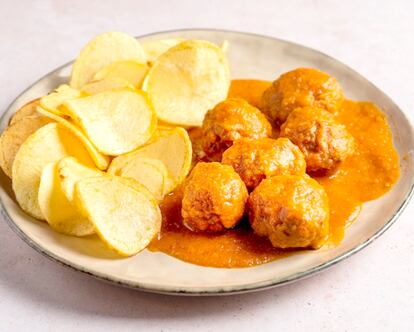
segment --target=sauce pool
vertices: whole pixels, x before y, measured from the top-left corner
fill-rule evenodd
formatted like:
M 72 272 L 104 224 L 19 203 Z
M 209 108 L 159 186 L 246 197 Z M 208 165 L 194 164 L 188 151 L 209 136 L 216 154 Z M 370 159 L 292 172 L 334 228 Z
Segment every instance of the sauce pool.
M 337 245 L 344 237 L 346 227 L 356 219 L 364 202 L 378 198 L 390 190 L 398 179 L 400 174 L 399 157 L 393 145 L 391 132 L 385 116 L 379 108 L 372 103 L 346 100 L 337 115 L 337 120 L 345 125 L 356 141 L 356 152 L 341 164 L 334 175 L 315 178 L 325 189 L 329 197 L 330 207 L 330 242 Z M 181 216 L 181 190 L 177 189 L 174 193 L 167 195 L 160 205 L 163 217 L 163 223 L 159 237 L 150 244 L 149 249 L 153 251 L 160 251 L 177 258 L 197 265 L 227 268 L 248 267 L 262 264 L 301 251 L 297 250 L 285 250 L 274 248 L 267 239 L 256 236 L 249 227 L 247 220 L 243 220 L 237 228 L 218 235 L 208 235 L 191 232 L 182 225 Z M 233 80 L 228 97 L 240 97 L 257 107 L 263 92 L 271 83 L 266 81 L 250 80 Z

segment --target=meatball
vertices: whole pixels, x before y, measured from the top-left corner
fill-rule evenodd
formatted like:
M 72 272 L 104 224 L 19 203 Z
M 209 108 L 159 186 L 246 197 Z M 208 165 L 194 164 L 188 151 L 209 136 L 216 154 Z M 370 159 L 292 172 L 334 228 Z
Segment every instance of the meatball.
M 285 138 L 274 139 L 268 138 L 261 138 L 256 140 L 249 140 L 243 139 L 236 142 L 228 149 L 224 152 L 222 162 L 232 166 L 244 182 L 249 190 L 253 190 L 263 179 L 277 175 L 303 175 L 306 171 L 306 165 L 304 156 L 298 147 L 293 144 L 289 139 Z
M 286 120 L 291 111 L 298 107 L 311 106 L 322 108 L 330 112 L 335 113 L 342 103 L 344 98 L 342 90 L 336 79 L 321 71 L 309 68 L 299 68 L 281 75 L 263 94 L 261 102 L 261 109 L 275 126 L 278 127 Z
M 183 190 L 182 211 L 183 222 L 186 227 L 194 231 L 219 232 L 235 226 L 243 216 L 248 195 L 247 189 L 237 173 L 229 166 L 214 162 L 209 163 L 201 162 L 195 166 L 187 180 L 185 181 Z
M 253 139 L 272 136 L 272 128 L 265 116 L 260 110 L 252 106 L 243 99 L 235 98 L 230 98 L 218 104 L 212 109 L 208 111 L 204 119 L 202 128 L 203 132 L 202 147 L 207 156 L 211 160 L 220 161 L 222 153 L 237 140 L 241 138 L 251 138 Z
M 306 175 L 302 176 L 292 175 L 282 175 L 273 177 L 263 180 L 260 184 L 251 194 L 248 201 L 249 211 L 249 220 L 254 232 L 260 236 L 264 236 L 268 237 L 274 247 L 283 248 L 319 248 L 325 243 L 328 237 L 329 225 L 329 210 L 328 197 L 323 187 L 318 182 Z
M 342 161 L 354 152 L 354 140 L 347 130 L 345 126 L 337 122 L 332 114 L 319 108 L 305 107 L 294 110 L 289 116 L 286 122 L 282 125 L 281 129 L 280 136 L 289 138 L 292 142 L 298 146 L 305 156 L 307 167 L 307 171 L 311 173 L 323 173 L 334 170 L 338 165 Z

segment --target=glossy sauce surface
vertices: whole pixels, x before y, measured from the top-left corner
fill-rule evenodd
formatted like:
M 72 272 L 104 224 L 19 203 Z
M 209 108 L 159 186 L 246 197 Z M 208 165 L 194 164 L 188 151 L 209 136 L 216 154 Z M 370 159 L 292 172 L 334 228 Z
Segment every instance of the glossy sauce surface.
M 330 205 L 330 241 L 336 244 L 340 242 L 344 235 L 346 226 L 356 219 L 361 208 L 362 203 L 379 197 L 388 191 L 399 178 L 399 157 L 392 143 L 392 135 L 384 114 L 374 104 L 367 102 L 357 102 L 346 100 L 338 113 L 337 118 L 339 122 L 343 123 L 354 137 L 357 145 L 355 154 L 340 165 L 334 175 L 316 178 L 328 193 Z M 149 249 L 153 251 L 160 251 L 185 261 L 204 266 L 223 267 L 229 268 L 236 267 L 246 267 L 262 264 L 298 251 L 289 251 L 273 248 L 268 240 L 254 235 L 248 225 L 248 221 L 244 219 L 238 228 L 219 235 L 209 235 L 193 233 L 183 226 L 181 220 L 181 190 L 177 189 L 174 193 L 167 196 L 161 204 L 163 219 L 162 229 L 158 238 L 151 243 Z M 242 97 L 253 105 L 258 106 L 263 92 L 271 83 L 266 81 L 246 80 L 236 80 L 232 82 L 229 97 Z

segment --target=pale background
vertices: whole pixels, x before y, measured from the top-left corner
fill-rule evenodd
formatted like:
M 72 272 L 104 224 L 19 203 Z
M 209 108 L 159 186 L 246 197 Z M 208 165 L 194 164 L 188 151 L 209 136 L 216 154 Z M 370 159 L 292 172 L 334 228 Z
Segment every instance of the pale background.
M 378 240 L 358 254 L 320 274 L 288 286 L 252 294 L 226 297 L 192 298 L 161 296 L 132 291 L 105 284 L 55 264 L 31 249 L 16 236 L 2 219 L 0 226 L 0 331 L 201 331 L 262 331 L 266 330 L 305 331 L 412 331 L 414 327 L 414 244 L 413 220 L 414 204 L 410 204 L 397 223 Z M 266 34 L 305 44 L 336 57 L 366 76 L 393 98 L 410 117 L 414 119 L 414 20 L 414 1 L 241 1 L 158 1 L 154 0 L 132 1 L 36 1 L 0 0 L 0 110 L 4 110 L 19 93 L 39 77 L 75 57 L 80 47 L 95 35 L 108 30 L 119 30 L 135 35 L 176 28 L 203 27 L 230 29 Z

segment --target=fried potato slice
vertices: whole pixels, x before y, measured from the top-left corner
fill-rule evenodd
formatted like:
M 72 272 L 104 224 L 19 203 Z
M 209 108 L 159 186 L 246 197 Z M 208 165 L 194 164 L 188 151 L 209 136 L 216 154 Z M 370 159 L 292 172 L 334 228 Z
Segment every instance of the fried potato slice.
M 118 78 L 112 77 L 114 78 L 107 78 L 102 80 L 89 82 L 81 88 L 81 91 L 89 95 L 94 95 L 99 93 L 115 91 L 120 91 L 124 90 L 135 91 L 135 87 L 130 83 L 124 79 Z
M 76 158 L 72 157 L 66 157 L 57 162 L 57 170 L 61 184 L 61 188 L 67 199 L 71 202 L 73 202 L 73 196 L 75 184 L 80 180 L 85 178 L 103 176 L 107 174 L 95 168 L 91 168 L 84 165 L 79 162 Z
M 174 187 L 182 182 L 190 170 L 192 157 L 192 148 L 190 139 L 186 130 L 180 127 L 177 127 L 171 130 L 165 128 L 158 130 L 152 141 L 144 146 L 130 153 L 119 156 L 113 159 L 108 170 L 109 173 L 116 174 L 128 165 L 128 163 L 136 158 L 148 158 L 157 159 L 164 163 L 172 180 L 170 183 L 166 182 L 166 187 L 164 194 L 169 192 L 174 189 Z
M 106 66 L 114 62 L 124 60 L 134 60 L 140 63 L 146 63 L 145 53 L 140 43 L 133 37 L 121 32 L 108 32 L 98 36 L 93 39 L 83 48 L 75 62 L 72 69 L 72 73 L 70 81 L 70 86 L 78 89 L 92 80 L 93 76 L 100 70 Z
M 76 89 L 72 88 L 66 84 L 61 85 L 52 92 L 45 96 L 40 99 L 40 106 L 45 109 L 51 112 L 60 116 L 64 116 L 66 114 L 60 108 L 64 102 L 68 100 L 77 98 L 82 97 L 82 92 Z
M 183 38 L 167 38 L 169 39 L 155 40 L 149 40 L 142 43 L 142 46 L 145 52 L 147 60 L 147 65 L 151 66 L 157 58 L 171 48 L 186 40 Z
M 221 48 L 207 41 L 189 40 L 181 43 L 170 49 L 159 57 L 154 63 L 145 80 L 143 86 L 153 104 L 158 117 L 162 120 L 169 123 L 187 126 L 200 126 L 207 111 L 226 98 L 230 85 L 230 73 L 227 60 Z
M 115 175 L 134 179 L 147 188 L 159 202 L 161 201 L 165 194 L 170 190 L 172 181 L 168 171 L 164 163 L 156 159 L 137 156 L 136 158 L 132 158 L 124 167 L 116 171 Z
M 76 203 L 87 217 L 94 224 L 96 232 L 105 244 L 114 250 L 119 254 L 125 256 L 130 256 L 135 254 L 144 249 L 159 232 L 161 225 L 161 213 L 156 201 L 146 188 L 134 180 L 115 176 L 106 176 L 104 177 L 92 178 L 80 180 L 75 186 L 74 197 Z
M 84 216 L 83 216 L 75 204 L 69 200 L 63 191 L 61 185 L 58 168 L 58 162 L 52 162 L 45 166 L 41 174 L 38 196 L 39 207 L 48 224 L 56 231 L 63 234 L 77 236 L 84 236 L 94 234 L 94 225 Z
M 16 155 L 20 147 L 28 137 L 32 134 L 38 129 L 50 122 L 49 118 L 43 116 L 39 115 L 26 116 L 17 121 L 15 121 L 4 131 L 0 137 L 0 166 L 8 177 L 12 178 L 12 166 Z
M 40 103 L 40 99 L 36 99 L 27 103 L 14 113 L 9 122 L 9 126 L 13 125 L 16 122 L 26 117 L 31 116 L 37 115 L 37 109 L 36 111 L 37 105 L 38 107 Z
M 147 73 L 149 69 L 147 65 L 137 62 L 133 60 L 124 60 L 112 63 L 106 66 L 100 70 L 94 75 L 93 80 L 97 81 L 110 78 L 120 78 L 125 80 L 137 88 L 141 88 L 142 84 Z
M 43 115 L 55 121 L 60 123 L 68 129 L 82 142 L 89 153 L 95 164 L 99 169 L 104 170 L 108 169 L 109 161 L 109 157 L 105 155 L 100 153 L 84 133 L 69 120 L 65 118 L 43 109 L 40 107 L 38 107 L 38 113 Z
M 39 129 L 29 136 L 21 146 L 16 155 L 12 168 L 12 185 L 17 201 L 23 210 L 33 217 L 40 219 L 45 219 L 39 207 L 38 198 L 38 193 L 41 174 L 44 167 L 51 162 L 55 162 L 66 156 L 74 156 L 82 163 L 88 166 L 93 166 L 93 162 L 88 152 L 80 140 L 61 124 L 57 123 L 49 123 Z
M 110 92 L 106 92 L 83 98 L 69 101 L 65 103 L 68 113 L 81 127 L 94 145 L 101 153 L 109 155 L 119 155 L 133 150 L 147 142 L 151 138 L 156 126 L 156 115 L 145 93 L 141 91 L 134 92 L 128 91 L 114 91 Z

